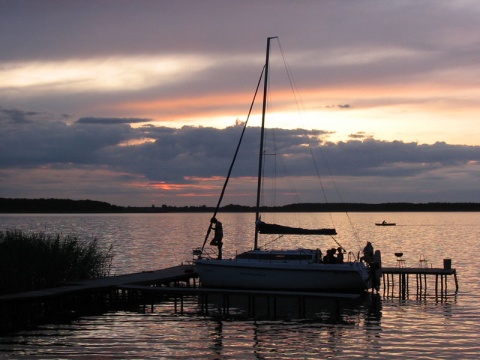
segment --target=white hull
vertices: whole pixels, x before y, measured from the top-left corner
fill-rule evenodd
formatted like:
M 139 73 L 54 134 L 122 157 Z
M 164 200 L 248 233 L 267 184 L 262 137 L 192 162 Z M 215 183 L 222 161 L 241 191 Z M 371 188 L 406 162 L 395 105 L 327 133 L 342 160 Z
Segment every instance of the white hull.
M 295 263 L 267 262 L 234 259 L 230 260 L 197 259 L 196 266 L 202 286 L 214 288 L 255 289 L 270 290 L 311 291 L 362 291 L 371 287 L 369 279 L 369 271 L 363 263 L 329 264 L 300 262 Z

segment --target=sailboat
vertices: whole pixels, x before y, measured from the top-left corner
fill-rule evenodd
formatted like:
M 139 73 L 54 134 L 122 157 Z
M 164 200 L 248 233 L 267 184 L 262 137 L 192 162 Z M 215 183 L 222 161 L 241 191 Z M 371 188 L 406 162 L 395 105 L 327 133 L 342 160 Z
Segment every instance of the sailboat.
M 207 256 L 205 249 L 210 232 L 217 222 L 214 214 L 202 247 L 194 250 L 194 262 L 202 287 L 217 288 L 271 290 L 294 291 L 318 291 L 359 292 L 374 288 L 378 290 L 381 271 L 381 256 L 378 250 L 369 257 L 340 261 L 331 254 L 323 258 L 320 249 L 307 249 L 303 248 L 291 249 L 269 250 L 261 249 L 258 245 L 258 234 L 287 234 L 317 236 L 331 236 L 336 235 L 336 230 L 331 228 L 309 229 L 298 228 L 275 224 L 269 224 L 262 221 L 260 214 L 260 193 L 262 186 L 262 169 L 264 150 L 265 116 L 268 86 L 270 42 L 277 37 L 268 37 L 267 42 L 265 65 L 257 87 L 258 88 L 263 77 L 263 100 L 258 173 L 257 198 L 253 249 L 239 254 L 232 258 L 226 259 L 222 258 L 221 239 L 210 243 L 219 246 L 217 258 Z M 234 162 L 233 160 L 220 199 L 222 198 Z M 217 211 L 222 200 L 218 200 Z M 340 247 L 338 251 L 343 252 Z

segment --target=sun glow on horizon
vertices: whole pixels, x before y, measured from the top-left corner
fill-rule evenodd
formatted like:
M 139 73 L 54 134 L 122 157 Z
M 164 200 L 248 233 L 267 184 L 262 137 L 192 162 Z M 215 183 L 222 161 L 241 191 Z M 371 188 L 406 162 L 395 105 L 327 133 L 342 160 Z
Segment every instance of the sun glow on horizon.
M 413 90 L 409 84 L 394 84 L 388 87 L 372 85 L 366 88 L 358 86 L 316 89 L 310 89 L 301 94 L 301 102 L 287 101 L 293 95 L 288 91 L 275 92 L 275 101 L 270 101 L 266 126 L 285 129 L 293 129 L 320 130 L 329 133 L 329 142 L 347 141 L 357 134 L 366 134 L 379 140 L 413 142 L 432 144 L 439 141 L 445 141 L 452 144 L 479 145 L 480 131 L 474 126 L 480 107 L 473 99 L 475 95 L 475 89 L 453 86 L 448 90 L 449 97 L 444 97 L 445 87 L 438 87 L 438 84 L 418 83 Z M 126 112 L 130 115 L 145 116 L 151 119 L 150 124 L 179 128 L 185 125 L 224 128 L 233 126 L 237 120 L 245 121 L 248 113 L 249 94 L 243 93 L 217 94 L 209 94 L 187 98 L 157 99 L 114 104 L 115 111 Z M 259 99 L 249 121 L 249 126 L 260 126 L 261 120 Z M 455 117 L 456 127 L 451 127 L 451 121 Z M 465 128 L 472 130 L 465 135 Z
M 461 77 L 453 70 L 431 74 L 422 74 L 414 84 L 397 78 L 390 83 L 371 83 L 322 86 L 321 81 L 317 88 L 309 88 L 299 94 L 297 99 L 292 99 L 291 90 L 284 86 L 272 91 L 266 126 L 287 129 L 321 130 L 329 134 L 328 141 L 346 141 L 359 134 L 365 134 L 379 140 L 413 142 L 432 144 L 442 140 L 450 144 L 480 145 L 480 129 L 476 126 L 480 105 L 476 99 L 480 96 L 480 90 L 471 78 Z M 125 92 L 181 84 L 194 74 L 198 74 L 218 63 L 219 59 L 197 55 L 176 55 L 154 56 L 140 56 L 79 59 L 60 61 L 5 63 L 0 70 L 0 94 L 9 97 L 16 93 L 38 96 L 46 92 L 52 93 Z M 245 122 L 252 94 L 232 89 L 228 92 L 215 93 L 207 90 L 190 96 L 184 94 L 146 100 L 125 100 L 107 101 L 93 105 L 88 111 L 97 111 L 101 115 L 125 117 L 148 117 L 151 121 L 130 126 L 135 127 L 149 125 L 179 128 L 186 125 L 222 128 L 233 126 L 239 120 Z M 250 119 L 250 126 L 260 126 L 260 95 Z M 140 140 L 121 144 L 122 146 L 135 145 L 149 140 Z M 244 64 L 248 59 L 235 60 Z

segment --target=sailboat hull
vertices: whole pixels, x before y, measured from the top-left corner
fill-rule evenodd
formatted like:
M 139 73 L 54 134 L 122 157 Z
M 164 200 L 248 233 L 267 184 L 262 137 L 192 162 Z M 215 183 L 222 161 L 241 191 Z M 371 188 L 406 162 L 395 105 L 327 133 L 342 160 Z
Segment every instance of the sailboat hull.
M 326 291 L 359 292 L 370 288 L 369 270 L 361 263 L 332 264 L 310 263 L 264 263 L 256 261 L 243 261 L 235 259 L 229 260 L 200 259 L 196 261 L 196 266 L 202 286 L 214 288 L 254 289 L 271 290 L 306 291 Z

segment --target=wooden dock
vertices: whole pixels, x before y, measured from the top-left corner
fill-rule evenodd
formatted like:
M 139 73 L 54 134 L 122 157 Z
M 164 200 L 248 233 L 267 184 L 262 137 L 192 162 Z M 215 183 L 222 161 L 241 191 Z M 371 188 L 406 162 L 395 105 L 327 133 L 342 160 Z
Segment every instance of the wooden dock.
M 457 294 L 459 288 L 456 269 L 446 268 L 434 268 L 420 267 L 416 268 L 399 267 L 382 268 L 383 296 L 395 296 L 397 290 L 399 298 L 405 299 L 411 294 L 410 283 L 410 276 L 415 276 L 415 293 L 417 297 L 425 297 L 429 295 L 428 290 L 428 283 L 432 284 L 434 291 L 431 295 L 442 300 L 448 296 Z M 455 289 L 453 294 L 449 293 L 447 280 L 449 276 L 453 276 L 455 285 Z M 426 281 L 430 279 L 432 281 Z
M 171 287 L 179 286 L 190 287 L 196 287 L 195 283 L 198 276 L 193 265 L 179 265 L 179 266 L 153 271 L 143 272 L 68 283 L 58 287 L 0 296 L 0 334 L 15 331 L 47 321 L 61 321 L 77 317 L 83 314 L 92 313 L 102 313 L 116 307 L 123 300 L 121 286 L 135 285 L 140 286 Z
M 18 300 L 36 298 L 45 298 L 89 290 L 108 289 L 122 285 L 135 284 L 165 285 L 170 283 L 195 281 L 198 276 L 193 265 L 180 265 L 173 267 L 154 271 L 150 271 L 93 279 L 67 283 L 62 286 L 52 288 L 0 296 L 0 303 L 7 302 L 13 300 Z
M 335 299 L 335 301 L 358 299 L 359 294 L 297 292 L 200 288 L 197 283 L 198 275 L 193 265 L 180 265 L 174 267 L 158 270 L 75 282 L 54 288 L 0 296 L 0 333 L 9 333 L 46 322 L 67 321 L 85 314 L 101 314 L 112 310 L 143 307 L 160 302 L 164 299 L 173 299 L 176 313 L 178 309 L 182 314 L 184 297 L 197 297 L 199 306 L 207 313 L 209 298 L 218 297 L 222 299 L 224 312 L 229 310 L 230 297 L 241 296 L 248 298 L 248 304 L 254 304 L 257 298 L 265 298 L 275 314 L 277 299 L 289 297 L 298 299 L 298 307 L 301 314 L 305 312 L 305 299 Z M 427 290 L 433 287 L 435 297 L 446 298 L 448 294 L 447 278 L 453 275 L 455 282 L 455 295 L 458 291 L 458 281 L 455 269 L 425 268 L 396 268 L 382 268 L 383 297 L 394 297 L 407 298 L 411 292 L 410 287 L 410 276 L 416 276 L 416 296 L 427 296 Z M 431 282 L 432 275 L 436 282 L 428 288 L 426 284 Z M 249 311 L 253 315 L 255 306 L 249 306 Z

